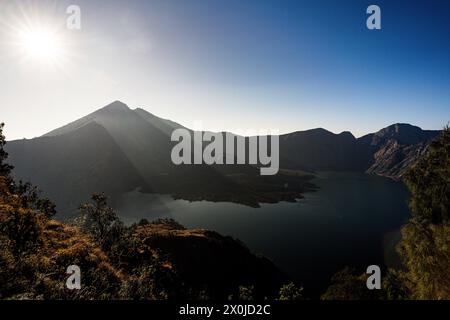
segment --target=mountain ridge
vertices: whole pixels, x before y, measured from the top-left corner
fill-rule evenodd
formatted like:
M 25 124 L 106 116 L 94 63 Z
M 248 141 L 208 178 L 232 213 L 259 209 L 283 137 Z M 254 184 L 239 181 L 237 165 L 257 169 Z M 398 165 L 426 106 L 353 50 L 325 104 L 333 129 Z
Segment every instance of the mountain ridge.
M 272 177 L 260 177 L 258 168 L 248 165 L 215 165 L 177 166 L 172 163 L 170 156 L 175 142 L 171 141 L 171 132 L 175 129 L 185 127 L 173 121 L 160 118 L 141 108 L 132 109 L 118 100 L 110 104 L 66 125 L 51 131 L 40 137 L 28 140 L 17 140 L 8 142 L 7 148 L 18 179 L 26 180 L 40 186 L 52 197 L 73 203 L 79 199 L 71 199 L 70 194 L 76 193 L 84 197 L 95 187 L 96 191 L 110 190 L 111 194 L 137 189 L 147 192 L 168 193 L 177 198 L 193 200 L 230 201 L 255 206 L 262 202 L 293 201 L 301 197 L 301 193 L 309 188 L 306 176 L 287 175 L 284 169 L 308 171 L 358 171 L 400 179 L 421 158 L 430 142 L 440 131 L 424 130 L 412 125 L 397 123 L 357 139 L 349 130 L 338 134 L 319 128 L 280 135 L 280 174 Z M 61 176 L 73 177 L 62 180 Z M 87 183 L 86 188 L 82 188 L 82 183 Z M 52 181 L 59 181 L 58 187 Z

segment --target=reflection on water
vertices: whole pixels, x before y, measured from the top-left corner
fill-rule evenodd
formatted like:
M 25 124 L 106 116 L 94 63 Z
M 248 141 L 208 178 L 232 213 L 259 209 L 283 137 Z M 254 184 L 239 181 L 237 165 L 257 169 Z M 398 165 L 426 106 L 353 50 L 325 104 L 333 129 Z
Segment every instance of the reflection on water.
M 315 192 L 306 193 L 305 198 L 296 203 L 263 204 L 261 208 L 252 208 L 232 203 L 190 202 L 182 200 L 173 200 L 170 196 L 164 195 L 143 194 L 135 191 L 123 195 L 116 206 L 123 220 L 127 223 L 132 223 L 144 218 L 151 220 L 160 217 L 171 217 L 189 228 L 201 228 L 214 230 L 224 235 L 230 235 L 243 241 L 253 252 L 265 255 L 297 281 L 308 288 L 323 289 L 332 274 L 346 265 L 364 268 L 371 264 L 384 265 L 384 256 L 392 256 L 392 252 L 384 252 L 387 242 L 392 249 L 392 235 L 398 234 L 397 229 L 410 216 L 407 204 L 408 193 L 403 185 L 388 179 L 356 173 L 321 172 L 313 182 L 321 189 Z

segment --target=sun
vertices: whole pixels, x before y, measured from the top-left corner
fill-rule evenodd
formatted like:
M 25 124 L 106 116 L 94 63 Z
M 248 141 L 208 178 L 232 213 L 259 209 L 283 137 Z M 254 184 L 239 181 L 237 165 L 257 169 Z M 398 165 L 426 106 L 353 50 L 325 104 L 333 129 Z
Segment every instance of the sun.
M 62 14 L 60 6 L 54 2 L 39 6 L 42 1 L 30 3 L 32 2 L 25 1 L 23 5 L 7 7 L 0 10 L 0 56 L 5 57 L 12 60 L 12 64 L 25 69 L 31 68 L 42 73 L 56 74 L 63 73 L 68 75 L 75 61 L 79 57 L 78 44 L 81 37 L 70 31 L 67 26 L 66 16 Z
M 18 37 L 18 41 L 24 55 L 35 60 L 43 62 L 56 62 L 63 57 L 63 47 L 62 42 L 57 32 L 50 29 L 42 28 L 35 28 L 32 29 L 20 31 Z

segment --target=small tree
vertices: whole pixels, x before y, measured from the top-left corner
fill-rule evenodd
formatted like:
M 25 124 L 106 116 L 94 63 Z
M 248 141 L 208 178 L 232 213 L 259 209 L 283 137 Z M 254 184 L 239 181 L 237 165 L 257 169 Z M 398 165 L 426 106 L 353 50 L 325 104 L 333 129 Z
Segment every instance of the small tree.
M 90 234 L 96 243 L 106 250 L 110 249 L 116 239 L 117 240 L 121 235 L 124 228 L 123 224 L 118 217 L 116 213 L 107 203 L 107 198 L 105 194 L 101 193 L 102 194 L 94 193 L 91 198 L 93 202 L 81 205 L 80 208 L 81 216 L 76 220 L 76 224 L 85 232 Z
M 285 285 L 281 287 L 279 294 L 280 294 L 279 300 L 289 300 L 291 301 L 296 300 L 300 300 L 304 299 L 302 294 L 303 288 L 299 288 L 292 282 L 290 283 Z
M 6 139 L 4 135 L 3 134 L 4 123 L 0 123 L 0 176 L 2 176 L 6 178 L 9 185 L 12 183 L 11 175 L 11 171 L 14 167 L 6 163 L 7 157 L 8 159 L 8 154 L 5 150 L 6 143 Z
M 246 301 L 250 301 L 254 300 L 254 286 L 241 286 L 239 287 L 238 300 Z
M 25 183 L 20 181 L 13 184 L 13 189 L 15 194 L 19 195 L 20 199 L 21 206 L 41 212 L 47 217 L 50 218 L 56 214 L 56 205 L 52 201 L 47 198 L 41 198 L 41 191 L 30 183 Z

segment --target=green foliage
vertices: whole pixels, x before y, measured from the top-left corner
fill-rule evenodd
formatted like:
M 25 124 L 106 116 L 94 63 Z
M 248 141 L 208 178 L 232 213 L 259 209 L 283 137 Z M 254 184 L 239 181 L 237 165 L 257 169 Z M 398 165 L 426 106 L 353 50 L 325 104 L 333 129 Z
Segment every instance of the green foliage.
M 46 217 L 50 218 L 56 214 L 56 205 L 47 198 L 42 198 L 40 195 L 41 193 L 38 188 L 34 186 L 29 183 L 24 183 L 21 181 L 13 184 L 13 192 L 20 196 L 20 203 L 23 208 L 28 208 L 42 212 Z
M 409 299 L 411 295 L 408 289 L 405 285 L 405 281 L 407 281 L 406 277 L 404 272 L 399 270 L 389 269 L 385 276 L 383 278 L 382 288 L 383 290 L 384 299 L 389 300 L 405 300 Z
M 438 224 L 449 220 L 450 202 L 450 128 L 447 126 L 439 137 L 433 141 L 430 145 L 426 155 L 406 176 L 406 182 L 411 194 L 411 204 L 412 213 L 416 220 L 425 223 L 431 223 Z
M 113 298 L 119 282 L 120 275 L 110 264 L 106 256 L 85 236 L 75 229 L 66 226 L 49 219 L 41 212 L 21 207 L 20 197 L 6 192 L 0 195 L 0 298 L 19 299 L 98 299 L 106 297 Z M 83 271 L 83 289 L 79 291 L 70 291 L 65 288 L 65 268 L 73 264 L 78 265 Z M 5 179 L 0 179 L 0 184 Z
M 123 283 L 120 292 L 121 297 L 125 299 L 140 300 L 163 300 L 177 297 L 181 293 L 176 291 L 177 286 L 176 279 L 173 273 L 160 263 L 160 261 L 154 260 L 152 264 L 143 266 L 135 270 L 131 274 Z
M 292 301 L 295 300 L 303 300 L 303 293 L 302 295 L 303 288 L 299 288 L 292 282 L 290 283 L 285 285 L 281 287 L 279 300 L 288 300 Z
M 5 214 L 0 223 L 0 232 L 6 237 L 7 237 L 11 246 L 11 251 L 15 257 L 19 257 L 28 253 L 36 249 L 39 245 L 40 237 L 42 230 L 38 215 L 34 212 L 20 207 L 13 207 Z
M 240 286 L 239 289 L 237 296 L 237 300 L 246 301 L 252 301 L 255 299 L 254 296 L 254 286 Z
M 403 281 L 404 286 L 411 292 L 411 297 L 418 299 L 450 299 L 450 250 L 450 222 L 449 218 L 450 202 L 450 128 L 447 126 L 439 137 L 430 144 L 427 154 L 408 174 L 406 178 L 407 185 L 411 192 L 411 206 L 413 217 L 408 224 L 402 228 L 402 239 L 398 247 L 399 252 L 404 264 L 407 269 Z
M 82 204 L 80 207 L 81 216 L 76 220 L 76 225 L 80 227 L 82 231 L 91 235 L 96 243 L 106 250 L 109 250 L 122 235 L 124 228 L 123 224 L 118 217 L 116 213 L 107 203 L 107 197 L 103 194 L 93 194 L 92 199 L 93 203 Z
M 424 224 L 413 219 L 402 230 L 402 240 L 398 247 L 400 254 L 407 269 L 406 276 L 406 284 L 412 293 L 412 298 L 421 299 L 450 299 L 450 224 L 447 222 L 439 225 L 433 224 Z
M 0 123 L 0 176 L 5 177 L 6 180 L 7 178 L 9 183 L 11 182 L 10 177 L 11 171 L 14 167 L 6 163 L 7 158 L 8 154 L 4 149 L 6 142 L 5 136 L 3 134 L 4 123 Z
M 409 173 L 405 179 L 411 192 L 411 206 L 413 217 L 408 224 L 402 228 L 402 239 L 398 247 L 400 255 L 407 270 L 402 278 L 403 285 L 410 293 L 412 299 L 450 299 L 450 238 L 450 222 L 449 218 L 450 202 L 450 128 L 447 126 L 439 137 L 432 142 L 426 155 Z
M 366 284 L 367 278 L 367 274 L 357 275 L 353 269 L 347 267 L 342 270 L 338 272 L 332 277 L 331 284 L 326 291 L 321 297 L 322 300 L 371 300 L 380 298 L 380 294 L 379 290 L 369 290 Z

